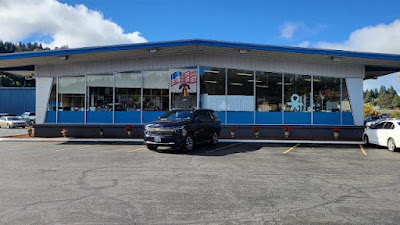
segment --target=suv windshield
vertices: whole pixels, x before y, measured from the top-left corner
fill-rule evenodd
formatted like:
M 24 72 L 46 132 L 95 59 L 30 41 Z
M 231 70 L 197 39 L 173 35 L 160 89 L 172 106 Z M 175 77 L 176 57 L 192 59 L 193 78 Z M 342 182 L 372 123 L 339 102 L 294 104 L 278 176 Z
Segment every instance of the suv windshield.
M 192 117 L 194 112 L 193 111 L 193 110 L 175 110 L 168 112 L 162 116 L 161 115 L 160 120 L 190 120 Z

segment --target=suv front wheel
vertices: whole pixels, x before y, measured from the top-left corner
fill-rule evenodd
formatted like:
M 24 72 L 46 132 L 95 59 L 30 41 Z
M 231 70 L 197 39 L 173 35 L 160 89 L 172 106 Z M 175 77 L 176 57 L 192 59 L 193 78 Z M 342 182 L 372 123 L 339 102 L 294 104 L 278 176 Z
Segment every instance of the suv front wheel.
M 191 152 L 193 150 L 194 146 L 194 140 L 192 135 L 190 134 L 188 134 L 185 139 L 183 146 L 183 150 L 186 152 Z
M 150 150 L 157 150 L 158 146 L 152 145 L 147 145 L 147 148 Z

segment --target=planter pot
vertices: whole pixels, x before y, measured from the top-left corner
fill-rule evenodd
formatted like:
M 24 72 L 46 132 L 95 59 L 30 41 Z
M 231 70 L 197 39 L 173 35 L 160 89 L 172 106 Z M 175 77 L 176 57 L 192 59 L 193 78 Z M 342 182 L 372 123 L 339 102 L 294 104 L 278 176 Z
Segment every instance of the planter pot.
M 103 137 L 104 136 L 104 132 L 100 132 L 100 137 Z
M 285 132 L 285 138 L 288 138 L 290 133 L 289 131 L 285 131 L 284 134 Z
M 131 137 L 132 135 L 132 131 L 127 131 L 128 137 Z
M 340 133 L 338 132 L 334 132 L 334 138 L 337 139 L 338 139 Z
M 231 134 L 231 138 L 233 138 L 235 136 L 235 132 L 231 131 L 230 134 Z
M 256 138 L 259 138 L 259 131 L 255 132 L 254 133 Z

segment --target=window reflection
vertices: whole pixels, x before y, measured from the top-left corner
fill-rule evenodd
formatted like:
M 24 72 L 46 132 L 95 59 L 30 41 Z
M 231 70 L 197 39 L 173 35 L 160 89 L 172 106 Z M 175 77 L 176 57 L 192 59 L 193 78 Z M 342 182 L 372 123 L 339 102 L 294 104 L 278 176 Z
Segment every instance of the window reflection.
M 314 110 L 317 112 L 340 112 L 340 78 L 322 77 L 315 76 L 313 79 L 313 90 Z
M 257 112 L 264 112 L 281 111 L 282 101 L 282 74 L 273 73 L 265 72 L 256 72 L 256 83 L 257 105 Z
M 125 73 L 119 73 L 115 74 L 115 111 L 140 111 L 141 107 L 141 93 L 142 79 L 141 72 L 127 72 Z
M 226 111 L 225 83 L 225 69 L 221 68 L 207 67 L 201 67 L 200 70 L 200 108 L 205 108 L 212 109 L 216 111 Z
M 169 71 L 144 71 L 143 74 L 144 83 L 143 92 L 143 111 L 169 111 L 169 84 L 170 80 Z
M 310 101 L 311 83 L 311 76 L 306 75 L 284 74 L 284 95 L 285 111 L 294 112 L 298 112 L 311 111 Z M 278 85 L 282 85 L 282 82 L 277 82 Z
M 88 97 L 87 101 L 88 107 L 88 111 L 113 111 L 113 75 L 87 75 L 87 83 Z
M 59 86 L 58 91 L 59 95 L 58 99 L 59 103 L 59 111 L 84 111 L 85 86 L 85 76 L 79 76 L 77 77 L 59 77 Z

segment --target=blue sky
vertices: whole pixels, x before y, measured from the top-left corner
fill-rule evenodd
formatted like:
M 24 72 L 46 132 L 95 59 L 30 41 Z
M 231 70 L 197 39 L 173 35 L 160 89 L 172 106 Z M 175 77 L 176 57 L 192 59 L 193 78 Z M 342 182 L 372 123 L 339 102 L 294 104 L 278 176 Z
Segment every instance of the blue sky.
M 50 47 L 61 46 L 66 44 L 71 47 L 151 41 L 162 41 L 198 38 L 267 44 L 340 49 L 358 51 L 381 52 L 400 54 L 400 0 L 365 1 L 357 0 L 338 0 L 334 1 L 316 0 L 300 0 L 296 1 L 282 0 L 224 0 L 119 0 L 20 0 L 16 1 L 8 1 L 0 7 L 0 41 L 38 41 Z M 364 83 L 364 88 L 373 88 L 382 84 L 395 84 L 395 89 L 400 92 L 397 76 L 392 76 Z

